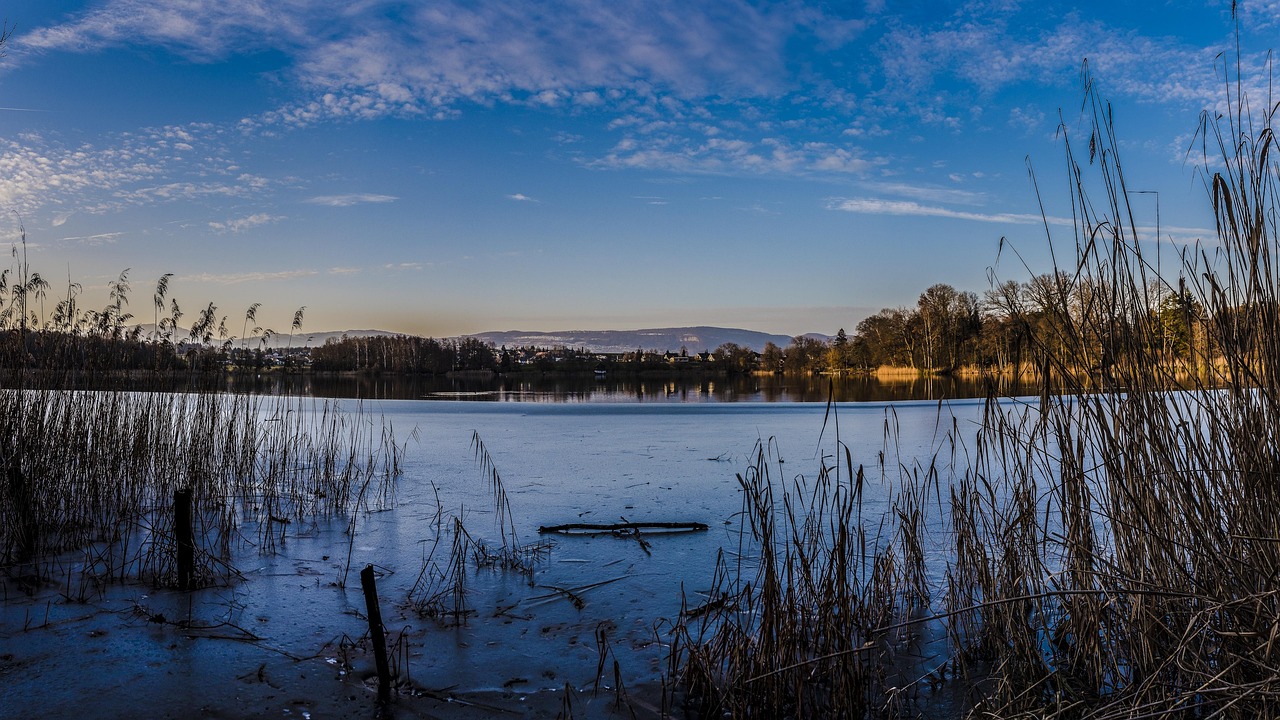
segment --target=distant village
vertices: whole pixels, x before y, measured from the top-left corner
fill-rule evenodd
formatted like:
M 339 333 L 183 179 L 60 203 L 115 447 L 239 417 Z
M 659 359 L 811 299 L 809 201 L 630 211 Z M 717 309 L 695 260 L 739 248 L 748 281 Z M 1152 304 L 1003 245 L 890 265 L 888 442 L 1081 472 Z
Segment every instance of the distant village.
M 528 346 L 517 348 L 496 347 L 494 354 L 495 362 L 493 368 L 468 366 L 451 367 L 450 371 L 519 368 L 535 369 L 579 367 L 584 363 L 595 362 L 601 366 L 592 370 L 631 364 L 656 365 L 665 364 L 674 366 L 695 364 L 709 367 L 726 357 L 707 350 L 694 353 L 682 347 L 679 352 L 641 349 L 629 352 L 597 352 L 582 348 L 575 349 L 562 347 L 546 348 Z M 226 370 L 245 368 L 273 370 L 300 369 L 313 369 L 313 350 L 326 357 L 329 353 L 322 347 L 303 347 L 257 350 L 230 348 L 221 353 L 220 364 Z M 209 353 L 209 348 L 198 343 L 182 342 L 175 347 L 176 355 L 185 358 L 192 358 Z M 321 360 L 321 369 L 332 370 L 335 362 L 330 358 Z M 746 348 L 752 363 L 759 363 L 761 354 Z M 353 365 L 343 370 L 377 369 L 378 362 L 369 367 Z M 729 354 L 743 352 L 734 348 Z
M 597 373 L 669 370 L 741 372 L 785 370 L 786 352 L 769 342 L 765 354 L 733 343 L 725 343 L 715 349 L 695 352 L 684 346 L 677 351 L 638 348 L 627 352 L 597 352 L 584 347 L 496 347 L 473 338 L 443 340 L 399 335 L 330 338 L 324 345 L 312 346 L 306 340 L 298 347 L 239 347 L 225 343 L 217 347 L 198 342 L 180 342 L 173 346 L 178 365 L 193 369 L 235 371 L 391 372 L 441 375 L 470 373 L 537 372 L 592 372 Z
M 1091 367 L 1107 368 L 1121 357 L 1116 337 L 1079 335 L 1082 321 L 1107 311 L 1096 299 L 1106 291 L 1062 274 L 1038 276 L 1025 283 L 1004 282 L 980 296 L 938 283 L 922 292 L 915 307 L 887 308 L 858 322 L 853 335 L 841 329 L 831 338 L 797 335 L 784 346 L 767 340 L 759 350 L 736 342 L 722 342 L 715 347 L 689 347 L 601 352 L 584 345 L 495 344 L 475 337 L 437 339 L 384 333 L 331 336 L 319 343 L 301 330 L 304 307 L 297 310 L 289 332 L 276 334 L 255 326 L 257 303 L 245 314 L 242 337 L 231 336 L 232 328 L 212 303 L 199 312 L 189 330 L 179 328 L 180 309 L 170 300 L 168 318 L 158 312 L 166 306 L 163 277 L 155 293 L 156 322 L 148 326 L 126 324 L 134 317 L 126 310 L 128 284 L 124 273 L 112 286 L 111 303 L 100 311 L 77 308 L 71 300 L 59 301 L 48 319 L 28 307 L 28 297 L 39 297 L 36 274 L 0 311 L 0 367 L 69 371 L 136 370 L 218 372 L 260 371 L 442 375 L 531 372 L 654 374 L 684 373 L 789 374 L 911 372 L 946 374 L 961 371 L 1011 373 L 1036 372 L 1045 349 L 1070 339 L 1086 349 Z M 1152 326 L 1158 352 L 1170 366 L 1207 367 L 1218 353 L 1205 326 L 1212 320 L 1188 291 L 1154 293 L 1142 322 Z
M 384 372 L 438 374 L 523 372 L 592 372 L 596 373 L 670 370 L 751 372 L 760 368 L 764 354 L 728 342 L 713 350 L 707 349 L 695 352 L 684 346 L 677 351 L 638 348 L 627 352 L 598 352 L 585 347 L 496 347 L 471 338 L 444 340 L 406 336 L 369 336 L 332 339 L 323 345 L 267 349 L 228 348 L 218 353 L 217 364 L 227 370 L 247 369 L 264 370 L 308 370 L 318 372 Z M 211 348 L 192 343 L 180 343 L 175 350 L 191 365 L 209 365 Z M 773 370 L 784 370 L 785 353 L 773 345 Z

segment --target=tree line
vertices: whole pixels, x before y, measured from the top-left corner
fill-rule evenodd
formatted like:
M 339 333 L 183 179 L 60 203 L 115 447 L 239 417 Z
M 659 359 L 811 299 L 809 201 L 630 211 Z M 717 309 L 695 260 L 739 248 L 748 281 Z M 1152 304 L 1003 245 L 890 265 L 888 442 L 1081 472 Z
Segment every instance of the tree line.
M 131 284 L 128 269 L 108 284 L 107 304 L 101 308 L 82 307 L 80 285 L 69 281 L 61 299 L 50 301 L 50 285 L 39 273 L 31 272 L 14 246 L 15 266 L 0 271 L 0 365 L 4 367 L 94 371 L 114 369 L 259 369 L 275 362 L 301 367 L 308 352 L 314 371 L 442 374 L 453 371 L 589 371 L 594 368 L 616 372 L 707 371 L 729 374 L 776 372 L 792 374 L 873 372 L 885 366 L 945 374 L 965 369 L 996 372 L 1038 371 L 1046 350 L 1071 344 L 1100 368 L 1119 361 L 1135 323 L 1150 324 L 1142 336 L 1170 361 L 1194 366 L 1211 361 L 1215 352 L 1204 309 L 1185 288 L 1155 287 L 1140 317 L 1115 317 L 1113 293 L 1104 281 L 1055 273 L 996 284 L 981 295 L 941 283 L 926 288 L 913 306 L 888 307 L 858 322 L 851 336 L 842 328 L 829 340 L 808 336 L 795 336 L 785 348 L 769 342 L 760 350 L 731 343 L 690 355 L 638 348 L 635 352 L 605 356 L 579 348 L 496 347 L 473 338 L 441 339 L 405 335 L 341 338 L 303 352 L 275 350 L 269 361 L 267 344 L 277 333 L 258 324 L 258 302 L 233 319 L 210 302 L 194 312 L 189 331 L 179 331 L 184 309 L 168 294 L 172 273 L 159 277 L 146 312 L 152 321 L 147 330 L 130 309 Z M 295 311 L 286 343 L 291 348 L 303 325 L 305 306 Z M 1213 318 L 1216 327 L 1235 328 L 1228 318 Z
M 1004 281 L 981 295 L 940 282 L 921 292 L 915 305 L 885 308 L 857 323 L 853 336 L 841 329 L 828 342 L 808 336 L 795 337 L 786 349 L 768 342 L 756 359 L 757 370 L 788 373 L 870 373 L 886 367 L 945 374 L 965 370 L 999 373 L 1040 371 L 1048 351 L 1070 346 L 1096 370 L 1124 360 L 1134 337 L 1146 337 L 1147 349 L 1170 362 L 1194 369 L 1212 361 L 1216 353 L 1214 340 L 1205 329 L 1209 320 L 1202 305 L 1183 287 L 1152 286 L 1144 308 L 1137 316 L 1120 316 L 1114 310 L 1119 304 L 1107 282 L 1060 273 L 1038 275 L 1025 282 Z M 730 344 L 717 349 L 715 355 L 733 359 L 730 366 L 744 370 L 752 364 L 744 349 Z M 1249 329 L 1217 318 L 1217 325 Z
M 1117 314 L 1118 298 L 1107 282 L 1061 273 L 1038 275 L 1025 282 L 1004 281 L 979 296 L 942 283 L 929 287 L 920 296 L 915 307 L 886 308 L 858 323 L 854 338 L 844 342 L 839 335 L 831 345 L 832 368 L 869 370 L 889 366 L 948 373 L 965 368 L 1001 372 L 1037 370 L 1049 350 L 1069 346 L 1079 349 L 1081 358 L 1100 368 L 1122 361 L 1135 336 L 1145 337 L 1148 348 L 1172 363 L 1196 364 L 1209 361 L 1215 351 L 1204 329 L 1207 319 L 1202 306 L 1188 291 L 1154 284 L 1140 312 L 1128 316 Z
M 438 375 L 453 371 L 472 371 L 497 370 L 500 362 L 493 346 L 473 338 L 452 340 L 403 335 L 389 336 L 368 336 L 333 339 L 311 350 L 311 366 L 313 370 L 327 372 L 382 372 Z

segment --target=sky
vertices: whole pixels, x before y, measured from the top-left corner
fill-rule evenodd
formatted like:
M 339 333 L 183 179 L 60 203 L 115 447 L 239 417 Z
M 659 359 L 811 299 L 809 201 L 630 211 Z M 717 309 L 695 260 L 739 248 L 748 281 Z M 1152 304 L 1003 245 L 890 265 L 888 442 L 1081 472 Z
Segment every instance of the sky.
M 105 306 L 108 284 L 126 271 L 136 320 L 152 322 L 155 284 L 164 273 L 188 320 L 211 302 L 237 332 L 250 304 L 261 303 L 257 323 L 283 332 L 303 305 L 306 331 L 377 328 L 434 337 L 497 330 L 629 329 L 710 324 L 784 334 L 835 333 L 884 307 L 912 306 L 924 288 L 939 282 L 982 293 L 993 278 L 1022 280 L 1050 269 L 1049 248 L 1072 241 L 1062 131 L 1080 146 L 1084 63 L 1101 95 L 1111 103 L 1136 219 L 1171 267 L 1177 247 L 1212 238 L 1212 215 L 1193 146 L 1201 113 L 1225 108 L 1225 71 L 1235 72 L 1236 25 L 1229 2 L 808 1 L 560 0 L 489 2 L 348 0 L 8 0 L 0 10 L 9 31 L 0 73 L 0 241 L 49 282 L 48 309 L 75 283 L 82 306 Z M 1260 109 L 1265 99 L 1267 54 L 1280 26 L 1280 1 L 1238 3 L 1240 65 Z

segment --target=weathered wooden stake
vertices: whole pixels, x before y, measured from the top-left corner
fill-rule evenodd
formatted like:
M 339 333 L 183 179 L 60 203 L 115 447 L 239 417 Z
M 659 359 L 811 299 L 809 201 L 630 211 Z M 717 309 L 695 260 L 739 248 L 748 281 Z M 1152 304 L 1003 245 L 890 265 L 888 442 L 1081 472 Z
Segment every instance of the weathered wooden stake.
M 175 491 L 174 498 L 174 522 L 177 547 L 177 579 L 179 589 L 184 591 L 194 589 L 194 537 L 192 507 L 192 490 L 188 488 Z
M 15 547 L 12 560 L 25 561 L 36 553 L 37 537 L 37 526 L 32 507 L 32 496 L 29 486 L 18 462 L 10 459 L 6 471 L 8 489 L 17 526 L 14 531 Z
M 375 657 L 378 678 L 380 699 L 386 699 L 389 693 L 391 679 L 387 656 L 384 631 L 377 594 L 375 576 L 373 567 L 370 563 L 361 573 L 361 580 L 365 598 L 369 626 Z

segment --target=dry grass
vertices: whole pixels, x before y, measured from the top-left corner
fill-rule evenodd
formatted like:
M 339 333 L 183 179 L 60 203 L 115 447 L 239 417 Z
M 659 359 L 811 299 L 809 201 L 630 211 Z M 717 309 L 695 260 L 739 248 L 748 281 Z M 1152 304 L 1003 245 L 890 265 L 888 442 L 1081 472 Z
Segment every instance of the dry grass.
M 390 503 L 403 448 L 397 445 L 390 426 L 370 423 L 359 409 L 350 415 L 333 402 L 243 395 L 98 392 L 31 388 L 0 391 L 0 459 L 6 480 L 0 487 L 0 555 L 11 572 L 40 576 L 83 571 L 81 586 L 135 578 L 172 585 L 174 577 L 173 491 L 187 487 L 193 491 L 199 564 L 198 581 L 204 584 L 226 581 L 235 573 L 229 564 L 232 548 L 243 540 L 269 553 L 283 538 L 283 526 L 312 518 L 351 515 L 361 508 Z
M 550 542 L 523 543 L 519 541 L 511 506 L 503 481 L 494 461 L 478 433 L 472 431 L 471 446 L 477 464 L 492 493 L 495 528 L 500 538 L 496 544 L 472 536 L 466 529 L 461 518 L 464 512 L 450 518 L 450 528 L 446 531 L 442 523 L 443 507 L 437 504 L 434 541 L 424 558 L 417 578 L 407 597 L 407 606 L 420 616 L 440 620 L 448 624 L 462 624 L 475 613 L 467 601 L 468 561 L 476 570 L 484 568 L 516 572 L 525 577 L 531 586 L 536 566 L 546 559 L 552 546 Z M 451 536 L 450 549 L 442 562 L 437 556 L 441 541 L 447 534 Z
M 770 444 L 757 446 L 754 463 L 738 479 L 743 492 L 741 544 L 730 558 L 723 555 L 703 605 L 685 609 L 672 627 L 668 708 L 697 717 L 861 717 L 900 709 L 918 689 L 901 675 L 909 667 L 895 658 L 914 640 L 912 623 L 898 623 L 928 607 L 929 595 L 922 542 L 926 522 L 925 499 L 936 483 L 934 468 L 899 467 L 899 489 L 890 502 L 891 512 L 864 512 L 865 471 L 836 456 L 825 457 L 816 480 L 785 480 Z
M 1276 167 L 1270 111 L 1254 125 L 1240 95 L 1229 99 L 1234 112 L 1202 126 L 1203 145 L 1220 151 L 1203 165 L 1222 167 L 1205 182 L 1218 220 L 1217 248 L 1188 248 L 1177 281 L 1159 277 L 1144 256 L 1131 212 L 1108 107 L 1091 93 L 1090 175 L 1067 153 L 1077 211 L 1076 267 L 1056 272 L 1067 331 L 1055 346 L 1039 348 L 1042 364 L 1055 370 L 1057 387 L 1048 388 L 1033 413 L 991 408 L 979 440 L 978 464 L 957 484 L 952 511 L 958 555 L 952 604 L 958 616 L 956 635 L 968 657 L 987 657 L 990 690 L 977 710 L 997 716 L 1054 714 L 1073 717 L 1263 717 L 1280 713 L 1280 596 L 1274 580 L 1280 572 L 1280 457 L 1269 444 L 1280 424 L 1280 321 L 1273 253 L 1276 237 Z M 1179 300 L 1197 346 L 1185 364 L 1170 363 L 1153 306 L 1170 292 Z
M 1076 224 L 1073 262 L 1053 269 L 1051 294 L 1062 332 L 1034 348 L 1042 383 L 1039 402 L 989 400 L 976 434 L 951 433 L 952 461 L 899 465 L 889 512 L 864 516 L 862 473 L 851 473 L 851 458 L 824 462 L 816 482 L 785 481 L 764 447 L 740 479 L 745 499 L 743 545 L 733 559 L 723 559 L 706 601 L 673 622 L 669 701 L 698 717 L 889 717 L 928 711 L 936 699 L 921 686 L 958 685 L 968 696 L 965 712 L 975 717 L 1147 718 L 1250 718 L 1280 716 L 1280 456 L 1271 440 L 1280 435 L 1280 259 L 1276 246 L 1280 173 L 1272 124 L 1277 107 L 1269 97 L 1259 117 L 1240 93 L 1229 98 L 1230 111 L 1201 125 L 1205 185 L 1217 219 L 1217 242 L 1184 250 L 1177 278 L 1157 274 L 1130 208 L 1110 108 L 1088 87 L 1087 164 L 1066 144 Z M 904 684 L 900 659 L 912 645 L 909 633 L 944 626 L 950 650 L 933 668 L 919 662 Z M 944 568 L 924 567 L 931 534 L 949 546 Z M 1180 320 L 1189 339 L 1180 354 L 1168 344 L 1170 322 Z M 936 503 L 947 527 L 938 533 L 929 518 Z

